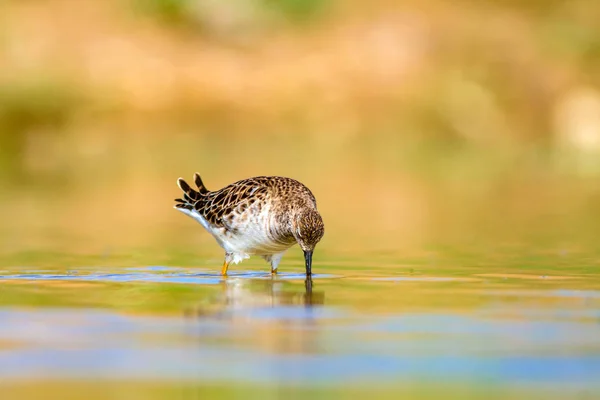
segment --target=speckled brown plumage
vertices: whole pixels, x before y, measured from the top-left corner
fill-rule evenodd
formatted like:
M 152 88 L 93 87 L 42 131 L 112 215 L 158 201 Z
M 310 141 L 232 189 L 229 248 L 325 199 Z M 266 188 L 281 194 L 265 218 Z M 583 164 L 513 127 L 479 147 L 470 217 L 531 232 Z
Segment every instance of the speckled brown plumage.
M 262 176 L 241 180 L 216 191 L 207 190 L 198 174 L 194 174 L 194 181 L 198 189 L 193 189 L 182 179 L 177 180 L 184 196 L 176 200 L 175 207 L 199 222 L 209 231 L 226 251 L 225 261 L 223 271 L 225 273 L 230 262 L 236 263 L 254 254 L 259 255 L 269 261 L 274 273 L 284 252 L 297 242 L 305 253 L 308 274 L 310 274 L 310 266 L 313 249 L 323 236 L 324 228 L 322 219 L 317 210 L 315 197 L 305 185 L 291 178 Z

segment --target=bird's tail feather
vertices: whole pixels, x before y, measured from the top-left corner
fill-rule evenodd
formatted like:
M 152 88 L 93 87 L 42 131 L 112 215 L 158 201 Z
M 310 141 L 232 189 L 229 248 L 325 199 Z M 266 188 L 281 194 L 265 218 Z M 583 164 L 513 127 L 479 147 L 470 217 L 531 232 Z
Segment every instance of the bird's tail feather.
M 191 210 L 194 209 L 195 204 L 201 199 L 204 194 L 208 193 L 208 191 L 204 185 L 198 173 L 194 173 L 194 181 L 199 190 L 192 189 L 189 185 L 184 179 L 180 178 L 176 181 L 179 187 L 183 193 L 183 197 L 175 199 L 175 208 L 179 208 Z

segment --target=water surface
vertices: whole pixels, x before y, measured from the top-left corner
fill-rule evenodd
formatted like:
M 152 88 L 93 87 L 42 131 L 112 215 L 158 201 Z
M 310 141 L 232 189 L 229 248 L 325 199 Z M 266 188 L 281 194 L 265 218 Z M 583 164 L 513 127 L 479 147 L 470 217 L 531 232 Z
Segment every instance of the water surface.
M 577 268 L 507 265 L 500 270 L 490 262 L 488 268 L 462 267 L 456 258 L 443 265 L 412 259 L 390 269 L 390 262 L 325 261 L 311 282 L 304 281 L 301 264 L 293 261 L 275 278 L 260 263 L 237 266 L 227 278 L 219 277 L 217 268 L 176 266 L 96 267 L 5 267 L 0 274 L 0 381 L 17 396 L 31 397 L 33 387 L 58 394 L 77 393 L 102 384 L 133 397 L 169 398 L 176 392 L 192 399 L 208 391 L 214 396 L 237 397 L 241 391 L 250 397 L 278 397 L 284 392 L 293 396 L 354 397 L 365 391 L 383 396 L 444 397 L 555 397 L 590 396 L 600 394 L 600 279 L 585 267 Z

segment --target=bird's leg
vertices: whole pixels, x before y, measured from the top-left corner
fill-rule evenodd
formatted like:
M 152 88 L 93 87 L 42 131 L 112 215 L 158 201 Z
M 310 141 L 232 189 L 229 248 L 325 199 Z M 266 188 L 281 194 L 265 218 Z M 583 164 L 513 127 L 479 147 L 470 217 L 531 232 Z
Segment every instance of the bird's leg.
M 279 262 L 275 257 L 271 256 L 268 261 L 269 261 L 271 268 L 271 275 L 276 275 L 277 273 L 278 262 Z
M 271 273 L 272 275 L 276 275 L 278 266 L 284 254 L 283 252 L 281 253 L 273 254 L 270 259 L 271 269 Z
M 221 275 L 226 276 L 229 264 L 226 259 L 225 261 L 224 259 L 223 265 L 221 271 Z
M 222 276 L 226 276 L 229 264 L 232 262 L 232 256 L 230 253 L 226 253 L 222 268 L 221 273 Z
M 234 254 L 232 253 L 226 252 L 224 262 L 222 267 L 221 274 L 223 276 L 227 276 L 227 273 L 229 265 L 234 261 Z
M 273 275 L 277 274 L 277 266 L 273 267 L 273 255 L 263 255 L 262 258 L 269 263 L 270 263 L 271 267 L 271 274 Z
M 272 254 L 262 256 L 266 261 L 270 263 L 271 267 L 271 274 L 276 276 L 277 272 L 278 264 L 279 264 L 284 254 L 284 252 L 280 253 Z

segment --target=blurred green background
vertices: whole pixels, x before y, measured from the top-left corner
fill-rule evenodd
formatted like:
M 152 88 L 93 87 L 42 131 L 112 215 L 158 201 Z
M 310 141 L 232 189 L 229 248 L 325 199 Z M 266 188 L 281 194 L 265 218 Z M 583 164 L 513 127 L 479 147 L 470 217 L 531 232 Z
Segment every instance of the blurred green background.
M 242 0 L 222 2 L 207 0 L 3 1 L 0 7 L 0 251 L 5 255 L 45 251 L 72 253 L 153 254 L 202 248 L 214 256 L 221 254 L 210 237 L 172 209 L 176 179 L 200 172 L 210 190 L 252 175 L 287 175 L 303 181 L 315 192 L 328 229 L 322 248 L 331 254 L 420 248 L 427 244 L 472 240 L 484 243 L 512 242 L 525 235 L 553 242 L 567 240 L 573 233 L 593 239 L 599 233 L 594 218 L 600 214 L 600 4 L 594 0 L 550 1 L 426 1 Z

